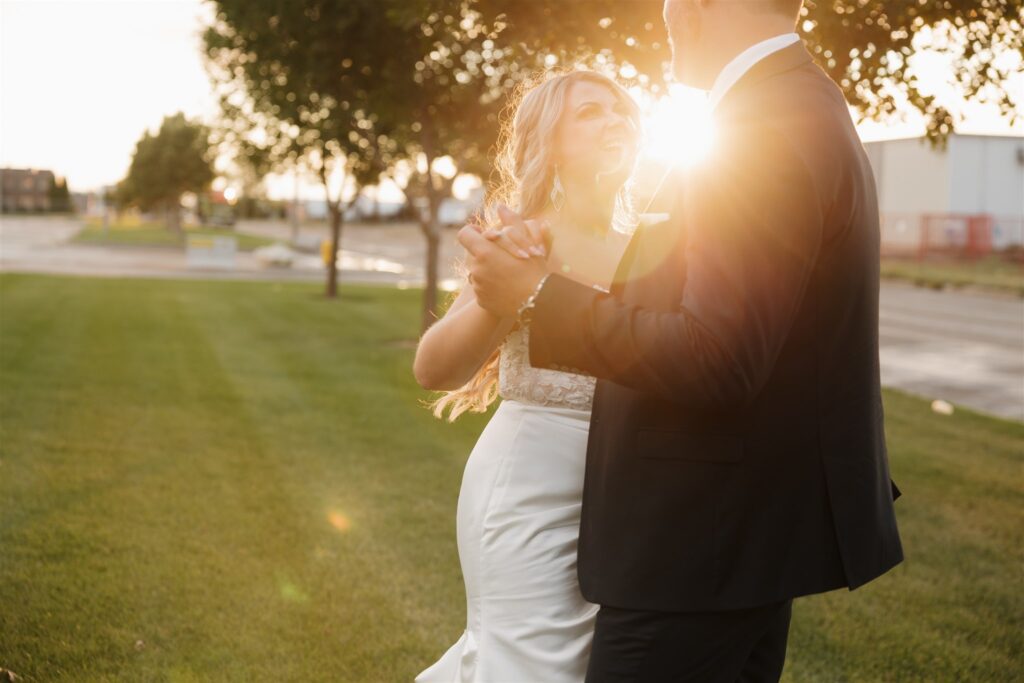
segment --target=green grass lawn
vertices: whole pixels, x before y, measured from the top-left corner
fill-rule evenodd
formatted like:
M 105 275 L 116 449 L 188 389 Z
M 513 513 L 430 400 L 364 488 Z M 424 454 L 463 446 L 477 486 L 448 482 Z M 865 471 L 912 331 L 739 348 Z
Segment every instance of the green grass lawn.
M 250 251 L 263 246 L 273 244 L 275 240 L 259 236 L 240 233 L 227 229 L 204 228 L 195 226 L 185 226 L 182 233 L 174 233 L 161 224 L 153 223 L 132 224 L 128 223 L 112 223 L 105 231 L 101 223 L 90 222 L 72 239 L 74 243 L 87 244 L 131 246 L 184 248 L 188 237 L 234 237 L 237 241 L 237 246 L 240 251 Z
M 454 516 L 462 466 L 485 420 L 478 415 L 452 426 L 433 420 L 409 370 L 418 318 L 418 292 L 343 286 L 341 302 L 325 301 L 317 284 L 85 279 L 6 274 L 0 282 L 0 664 L 30 681 L 408 681 L 461 635 L 465 608 L 454 533 Z M 1010 681 L 1019 677 L 1023 635 L 1024 426 L 959 411 L 951 417 L 936 415 L 920 400 L 889 392 L 886 397 L 892 468 L 905 495 L 897 504 L 908 560 L 891 574 L 854 593 L 840 592 L 797 601 L 786 681 Z
M 1012 293 L 1024 297 L 1024 265 L 995 256 L 975 261 L 933 260 L 926 261 L 886 258 L 881 263 L 881 277 L 911 282 L 920 286 L 941 289 L 947 287 L 956 288 L 970 286 Z

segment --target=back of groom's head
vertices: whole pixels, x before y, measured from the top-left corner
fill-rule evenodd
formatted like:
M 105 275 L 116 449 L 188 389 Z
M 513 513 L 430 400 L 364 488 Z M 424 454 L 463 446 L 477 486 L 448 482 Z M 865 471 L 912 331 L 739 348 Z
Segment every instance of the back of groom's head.
M 682 83 L 700 88 L 709 89 L 722 68 L 733 58 L 751 45 L 794 30 L 803 2 L 799 0 L 665 0 L 664 16 L 673 52 L 673 69 L 676 79 Z
M 666 0 L 665 7 L 665 19 L 670 22 L 672 16 L 681 16 L 683 12 L 683 6 L 689 4 L 709 9 L 717 9 L 716 5 L 727 5 L 732 2 L 740 6 L 739 9 L 756 13 L 763 13 L 767 12 L 781 15 L 795 20 L 799 15 L 803 5 L 803 0 Z

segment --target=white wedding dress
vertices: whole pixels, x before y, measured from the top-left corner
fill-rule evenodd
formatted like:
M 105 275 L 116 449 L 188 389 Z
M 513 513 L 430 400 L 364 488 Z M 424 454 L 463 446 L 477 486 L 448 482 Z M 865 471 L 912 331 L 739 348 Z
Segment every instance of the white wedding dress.
M 457 513 L 458 547 L 467 596 L 467 628 L 458 641 L 432 666 L 416 677 L 416 683 L 578 683 L 584 680 L 598 607 L 583 600 L 576 575 L 576 553 L 589 419 L 595 381 L 592 377 L 530 367 L 528 355 L 528 329 L 517 329 L 508 336 L 500 350 L 499 391 L 503 401 L 481 435 L 468 460 L 463 478 Z

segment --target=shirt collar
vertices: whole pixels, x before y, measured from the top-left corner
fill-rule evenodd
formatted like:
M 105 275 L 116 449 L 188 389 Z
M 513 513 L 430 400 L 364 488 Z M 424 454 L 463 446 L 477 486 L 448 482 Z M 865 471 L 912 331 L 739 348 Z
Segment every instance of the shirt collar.
M 770 55 L 800 41 L 800 37 L 795 33 L 789 33 L 780 35 L 758 43 L 748 48 L 738 55 L 723 68 L 716 79 L 709 94 L 709 103 L 712 110 L 716 108 L 729 90 L 756 64 Z

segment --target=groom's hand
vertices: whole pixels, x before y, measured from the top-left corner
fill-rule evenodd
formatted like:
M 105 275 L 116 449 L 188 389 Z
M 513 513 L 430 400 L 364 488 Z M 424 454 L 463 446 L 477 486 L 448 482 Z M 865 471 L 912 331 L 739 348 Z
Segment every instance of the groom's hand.
M 478 304 L 486 310 L 499 317 L 515 317 L 523 304 L 548 272 L 548 268 L 544 259 L 538 256 L 524 259 L 511 254 L 497 243 L 488 239 L 474 228 L 469 226 L 461 229 L 458 235 L 459 243 L 469 252 L 469 281 L 474 290 Z

